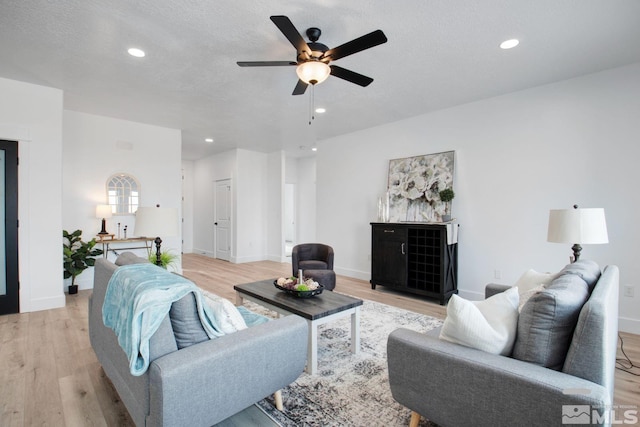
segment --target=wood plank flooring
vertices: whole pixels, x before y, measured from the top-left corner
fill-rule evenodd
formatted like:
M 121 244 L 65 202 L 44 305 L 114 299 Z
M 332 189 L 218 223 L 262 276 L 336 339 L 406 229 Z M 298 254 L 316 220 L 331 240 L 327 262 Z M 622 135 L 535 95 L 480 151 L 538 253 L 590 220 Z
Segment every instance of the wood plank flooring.
M 0 421 L 1 426 L 133 426 L 130 417 L 101 368 L 89 343 L 87 303 L 91 290 L 67 297 L 65 308 L 46 311 L 0 316 Z M 235 301 L 234 284 L 243 283 L 292 274 L 290 264 L 264 261 L 244 264 L 233 264 L 193 254 L 183 256 L 183 274 L 203 288 Z M 374 292 L 367 281 L 338 276 L 337 291 L 358 297 L 380 302 L 443 319 L 447 310 L 434 301 L 378 287 Z M 640 377 L 616 370 L 615 403 L 619 405 L 640 405 Z M 625 351 L 635 363 L 640 365 L 640 336 L 623 333 Z M 633 372 L 640 373 L 637 367 Z

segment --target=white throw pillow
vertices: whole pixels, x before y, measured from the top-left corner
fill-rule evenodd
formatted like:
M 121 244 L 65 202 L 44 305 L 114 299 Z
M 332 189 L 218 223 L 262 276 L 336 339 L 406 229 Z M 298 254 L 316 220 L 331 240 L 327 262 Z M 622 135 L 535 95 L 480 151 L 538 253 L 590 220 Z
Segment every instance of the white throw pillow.
M 501 293 L 494 295 L 484 301 L 468 301 L 456 295 L 451 296 L 447 308 L 447 315 L 440 334 L 440 339 L 478 349 L 489 353 L 505 355 L 510 355 L 514 344 L 517 330 L 519 296 L 517 288 L 513 287 Z
M 210 292 L 204 290 L 202 291 L 205 301 L 212 311 L 220 327 L 225 334 L 229 334 L 247 328 L 247 326 L 240 312 L 230 301 Z
M 520 292 L 519 299 L 519 303 L 518 310 L 519 314 L 521 312 L 523 307 L 530 298 L 534 295 L 545 290 L 545 285 L 541 284 L 529 290 L 524 292 Z
M 521 294 L 530 290 L 540 285 L 547 285 L 551 283 L 560 273 L 543 273 L 530 269 L 521 276 L 518 280 L 513 286 L 519 288 Z

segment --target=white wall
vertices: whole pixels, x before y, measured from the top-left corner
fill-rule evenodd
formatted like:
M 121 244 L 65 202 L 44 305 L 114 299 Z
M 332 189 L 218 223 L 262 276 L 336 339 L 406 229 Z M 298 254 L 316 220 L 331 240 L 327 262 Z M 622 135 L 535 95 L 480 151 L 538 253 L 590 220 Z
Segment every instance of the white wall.
M 267 194 L 266 209 L 267 226 L 266 233 L 266 259 L 278 262 L 284 262 L 287 260 L 285 254 L 283 214 L 284 210 L 284 199 L 285 167 L 286 159 L 283 150 L 267 154 L 267 171 L 266 190 Z
M 182 160 L 182 220 L 182 249 L 183 253 L 193 253 L 193 239 L 194 201 L 194 191 L 195 187 L 194 182 L 194 170 L 195 166 L 193 161 Z
M 317 157 L 317 238 L 335 247 L 338 273 L 366 279 L 370 278 L 370 221 L 375 220 L 377 197 L 385 191 L 389 159 L 453 150 L 456 154 L 453 213 L 460 223 L 459 264 L 459 288 L 462 296 L 475 299 L 482 298 L 484 285 L 489 282 L 513 283 L 525 270 L 558 271 L 568 262 L 571 246 L 546 242 L 548 211 L 553 208 L 568 208 L 575 203 L 583 207 L 602 207 L 606 210 L 610 243 L 606 245 L 584 245 L 583 258 L 592 259 L 602 265 L 617 264 L 621 271 L 621 285 L 635 285 L 635 298 L 620 296 L 620 328 L 640 334 L 640 265 L 636 260 L 636 246 L 640 238 L 640 226 L 634 217 L 640 209 L 640 194 L 636 190 L 634 173 L 640 153 L 640 119 L 640 63 L 432 113 L 320 142 Z M 496 270 L 500 272 L 501 279 L 496 279 Z
M 308 243 L 317 241 L 316 236 L 316 157 L 304 157 L 297 160 L 297 222 L 297 229 L 296 231 L 298 243 Z
M 61 257 L 62 249 L 62 157 L 62 128 L 63 94 L 61 90 L 0 78 L 0 138 L 18 141 L 20 163 L 18 172 L 19 200 L 18 214 L 20 225 L 18 234 L 19 248 L 20 312 L 28 312 L 63 307 L 65 303 Z
M 95 205 L 106 203 L 106 182 L 114 174 L 123 172 L 133 175 L 140 184 L 140 206 L 156 206 L 181 209 L 181 130 L 160 127 L 72 111 L 65 110 L 63 125 L 63 204 L 62 227 L 70 232 L 80 228 L 83 232 L 83 241 L 93 238 L 100 229 L 100 220 L 95 218 Z M 117 215 L 107 220 L 107 231 L 117 235 L 117 222 L 121 223 L 121 227 L 128 226 L 127 237 L 135 236 L 135 215 Z M 181 236 L 161 236 L 163 241 L 162 248 L 179 254 L 181 250 Z M 90 268 L 77 277 L 76 282 L 82 289 L 92 288 L 93 272 Z M 138 250 L 139 255 L 144 255 L 146 250 Z M 116 259 L 111 253 L 109 259 Z
M 236 250 L 233 262 L 242 263 L 263 260 L 265 251 L 266 243 L 267 216 L 266 211 L 267 196 L 266 192 L 267 170 L 267 154 L 239 149 L 237 153 L 236 205 L 235 223 L 237 227 L 235 243 Z

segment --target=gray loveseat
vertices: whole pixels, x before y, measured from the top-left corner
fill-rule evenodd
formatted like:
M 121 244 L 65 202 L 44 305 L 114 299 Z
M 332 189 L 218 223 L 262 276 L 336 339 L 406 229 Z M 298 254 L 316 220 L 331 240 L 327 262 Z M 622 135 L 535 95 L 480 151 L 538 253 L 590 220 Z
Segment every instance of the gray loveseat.
M 487 353 L 438 339 L 439 329 L 424 334 L 404 329 L 395 330 L 388 338 L 388 359 L 390 388 L 395 399 L 413 411 L 412 424 L 417 425 L 419 414 L 442 426 L 551 426 L 576 423 L 578 416 L 587 417 L 586 424 L 608 424 L 606 409 L 612 404 L 617 337 L 619 272 L 617 266 L 607 266 L 589 291 L 586 302 L 577 309 L 575 321 L 566 336 L 568 349 L 559 359 L 549 360 L 551 364 L 561 361 L 558 370 L 514 358 Z M 545 326 L 536 330 L 524 319 L 525 305 L 519 319 L 515 350 L 524 359 L 540 357 L 538 353 L 553 347 L 553 328 Z M 553 281 L 558 281 L 561 289 L 556 295 L 539 295 L 538 301 L 529 300 L 529 314 L 547 316 L 554 311 L 559 312 L 563 297 L 557 297 L 564 291 L 567 277 L 561 276 Z M 533 330 L 535 336 L 552 338 L 532 345 L 518 345 L 518 340 Z M 486 297 L 508 288 L 500 285 L 489 285 L 486 290 Z M 538 303 L 550 296 L 554 297 L 549 311 L 544 312 Z M 572 270 L 570 264 L 564 270 Z
M 293 382 L 302 372 L 305 367 L 308 335 L 306 322 L 298 316 L 287 316 L 224 336 L 178 349 L 169 314 L 150 340 L 150 367 L 142 376 L 132 376 L 129 371 L 129 362 L 113 331 L 103 325 L 102 308 L 109 279 L 118 266 L 105 259 L 98 259 L 95 266 L 93 293 L 89 301 L 89 331 L 91 344 L 107 376 L 113 384 L 135 424 L 139 426 L 211 426 L 229 417 Z M 125 253 L 116 261 L 122 264 L 145 261 Z M 189 294 L 182 299 L 189 298 L 195 309 L 193 294 Z

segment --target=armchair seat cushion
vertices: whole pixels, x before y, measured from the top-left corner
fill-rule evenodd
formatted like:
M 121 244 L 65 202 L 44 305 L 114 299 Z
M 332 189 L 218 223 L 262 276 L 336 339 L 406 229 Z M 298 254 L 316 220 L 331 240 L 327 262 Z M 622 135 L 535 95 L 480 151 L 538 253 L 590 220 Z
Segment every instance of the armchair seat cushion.
M 297 266 L 301 269 L 306 270 L 327 270 L 328 266 L 326 262 L 318 260 L 307 260 L 303 261 L 299 261 Z

